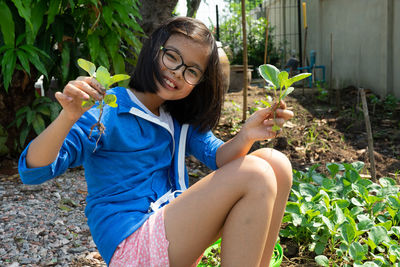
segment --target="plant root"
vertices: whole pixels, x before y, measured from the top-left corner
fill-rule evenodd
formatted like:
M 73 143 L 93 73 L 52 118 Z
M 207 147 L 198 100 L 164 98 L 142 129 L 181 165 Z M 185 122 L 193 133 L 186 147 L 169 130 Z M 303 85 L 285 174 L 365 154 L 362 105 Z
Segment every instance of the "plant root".
M 106 128 L 105 127 L 99 120 L 98 122 L 91 126 L 91 128 L 90 133 L 88 138 L 90 139 L 93 131 L 95 128 L 96 126 L 99 132 L 99 137 L 97 138 L 95 147 L 93 151 L 93 154 L 96 150 L 98 145 L 98 143 L 101 137 L 104 133 Z

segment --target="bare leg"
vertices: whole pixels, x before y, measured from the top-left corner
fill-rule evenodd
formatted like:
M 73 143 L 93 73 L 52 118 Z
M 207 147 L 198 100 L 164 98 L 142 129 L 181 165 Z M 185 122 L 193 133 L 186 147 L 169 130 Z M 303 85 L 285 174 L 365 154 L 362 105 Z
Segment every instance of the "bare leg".
M 266 161 L 270 164 L 274 171 L 276 177 L 277 189 L 277 194 L 273 210 L 270 228 L 269 229 L 266 243 L 260 266 L 267 267 L 271 259 L 274 247 L 278 237 L 281 224 L 284 214 L 286 205 L 290 192 L 292 184 L 292 172 L 291 163 L 284 154 L 278 151 L 271 149 L 261 149 L 252 153 L 252 155 L 258 156 Z
M 234 161 L 226 165 L 202 179 L 165 207 L 165 220 L 166 234 L 169 241 L 169 255 L 171 266 L 190 266 L 209 244 L 213 242 L 221 231 L 223 236 L 222 251 L 222 264 L 228 266 L 259 266 L 263 254 L 268 255 L 265 251 L 269 245 L 267 237 L 272 239 L 269 229 L 274 216 L 274 209 L 278 186 L 274 168 L 263 157 L 264 152 L 256 153 Z M 269 254 L 272 254 L 272 247 Z

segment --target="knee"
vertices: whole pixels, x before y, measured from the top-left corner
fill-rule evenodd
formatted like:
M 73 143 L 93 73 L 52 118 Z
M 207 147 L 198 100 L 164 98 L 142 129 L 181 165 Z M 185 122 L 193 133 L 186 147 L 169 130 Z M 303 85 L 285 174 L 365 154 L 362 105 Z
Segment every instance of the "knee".
M 270 197 L 275 198 L 277 194 L 277 180 L 273 169 L 270 164 L 266 161 L 258 157 L 251 155 L 247 155 L 243 163 L 247 166 L 248 173 L 242 177 L 245 182 L 245 187 L 249 193 L 257 195 L 263 197 Z
M 273 170 L 275 174 L 278 186 L 278 187 L 290 189 L 292 185 L 292 178 L 293 176 L 291 163 L 287 156 L 281 152 L 277 150 L 268 148 L 263 148 L 253 152 L 253 155 L 257 156 L 269 163 Z

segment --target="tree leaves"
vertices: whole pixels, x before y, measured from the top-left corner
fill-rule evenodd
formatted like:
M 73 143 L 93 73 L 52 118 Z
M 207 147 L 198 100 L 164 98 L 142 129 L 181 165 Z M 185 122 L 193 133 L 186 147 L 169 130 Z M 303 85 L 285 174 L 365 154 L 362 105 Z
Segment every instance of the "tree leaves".
M 14 22 L 11 11 L 10 10 L 6 3 L 2 1 L 0 1 L 0 26 L 4 43 L 5 45 L 9 45 L 14 46 L 15 34 L 15 27 Z

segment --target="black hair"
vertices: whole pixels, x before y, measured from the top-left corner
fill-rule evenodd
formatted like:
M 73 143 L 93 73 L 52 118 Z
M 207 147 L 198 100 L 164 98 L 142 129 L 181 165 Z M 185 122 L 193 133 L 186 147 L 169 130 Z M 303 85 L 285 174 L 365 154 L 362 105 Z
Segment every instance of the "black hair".
M 168 20 L 157 28 L 145 42 L 139 55 L 136 67 L 129 85 L 132 89 L 140 92 L 157 93 L 157 88 L 155 78 L 161 84 L 165 83 L 161 75 L 159 60 L 160 49 L 167 41 L 172 34 L 180 34 L 196 42 L 207 44 L 210 48 L 210 53 L 208 63 L 203 78 L 200 83 L 196 85 L 188 96 L 179 100 L 171 100 L 165 101 L 164 106 L 169 113 L 182 124 L 187 123 L 194 125 L 201 131 L 206 131 L 215 127 L 219 121 L 224 95 L 221 70 L 216 42 L 212 34 L 206 26 L 199 20 L 187 17 L 175 17 Z

